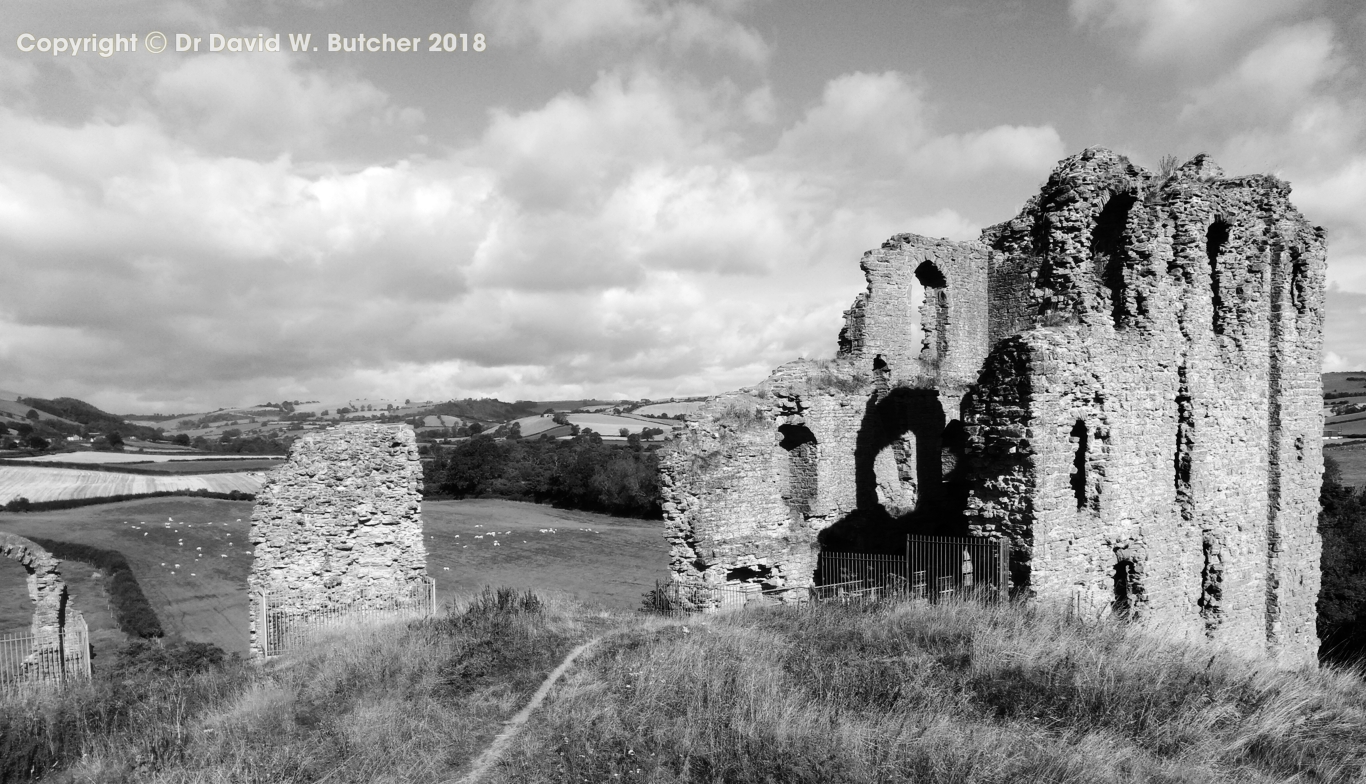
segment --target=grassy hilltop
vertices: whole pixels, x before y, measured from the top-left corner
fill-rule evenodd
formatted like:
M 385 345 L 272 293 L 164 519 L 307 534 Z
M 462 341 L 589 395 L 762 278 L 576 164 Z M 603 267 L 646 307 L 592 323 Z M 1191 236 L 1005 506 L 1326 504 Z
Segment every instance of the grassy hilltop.
M 1366 774 L 1366 683 L 1353 671 L 1277 672 L 1264 663 L 1197 646 L 1153 639 L 1117 623 L 1086 624 L 1043 612 L 960 604 L 883 604 L 774 608 L 679 623 L 603 611 L 511 590 L 477 596 L 438 619 L 351 631 L 306 654 L 261 670 L 191 648 L 134 650 L 108 677 L 45 706 L 13 701 L 0 705 L 0 733 L 11 778 L 25 765 L 52 771 L 44 780 L 67 782 L 437 782 L 457 778 L 568 650 L 587 638 L 607 634 L 559 683 L 485 782 L 1193 782 L 1358 781 Z

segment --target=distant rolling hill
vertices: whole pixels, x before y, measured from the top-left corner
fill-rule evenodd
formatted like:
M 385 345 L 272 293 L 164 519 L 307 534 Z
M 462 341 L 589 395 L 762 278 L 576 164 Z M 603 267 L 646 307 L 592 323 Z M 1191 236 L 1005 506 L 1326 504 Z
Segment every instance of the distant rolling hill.
M 133 424 L 118 416 L 104 411 L 88 403 L 74 398 L 64 397 L 49 400 L 38 398 L 27 397 L 18 402 L 42 413 L 46 413 L 83 426 L 90 431 L 104 433 L 116 431 L 122 435 L 145 439 L 157 438 L 159 434 L 154 428 Z

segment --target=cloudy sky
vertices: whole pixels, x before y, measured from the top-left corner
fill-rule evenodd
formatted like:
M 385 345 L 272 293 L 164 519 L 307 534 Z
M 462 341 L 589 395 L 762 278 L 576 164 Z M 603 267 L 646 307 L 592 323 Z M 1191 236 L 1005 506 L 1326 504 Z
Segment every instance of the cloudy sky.
M 1356 0 L 1006 0 L 847 2 L 812 0 L 528 0 L 375 4 L 344 0 L 175 2 L 8 0 L 0 27 L 0 387 L 42 396 L 74 395 L 116 412 L 184 412 L 277 399 L 658 397 L 715 392 L 755 382 L 786 359 L 833 355 L 842 311 L 863 286 L 858 257 L 900 230 L 965 240 L 1015 213 L 1060 158 L 1092 145 L 1108 146 L 1151 168 L 1165 154 L 1209 153 L 1231 174 L 1271 172 L 1292 182 L 1296 205 L 1331 238 L 1326 370 L 1366 369 L 1366 17 Z M 138 52 L 40 52 L 40 39 L 139 35 Z M 419 52 L 328 52 L 327 34 L 420 38 Z M 280 36 L 283 52 L 209 52 L 212 37 Z M 429 52 L 431 33 L 483 34 L 485 51 Z M 166 33 L 172 46 L 156 55 L 142 45 L 151 30 Z M 290 34 L 309 34 L 318 51 L 290 52 Z M 200 51 L 174 52 L 176 33 L 201 38 Z

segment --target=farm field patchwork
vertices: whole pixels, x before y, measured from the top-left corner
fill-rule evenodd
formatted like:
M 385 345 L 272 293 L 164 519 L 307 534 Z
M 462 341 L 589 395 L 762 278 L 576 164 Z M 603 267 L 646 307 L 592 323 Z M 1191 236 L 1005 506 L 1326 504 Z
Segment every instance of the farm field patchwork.
M 681 401 L 668 403 L 655 403 L 635 409 L 632 413 L 640 415 L 673 416 L 680 414 L 691 414 L 696 412 L 702 405 L 704 401 Z
M 1325 427 L 1336 432 L 1341 435 L 1348 436 L 1355 436 L 1366 435 L 1366 417 L 1357 416 L 1360 418 L 1335 418 L 1327 421 Z
M 1366 396 L 1366 372 L 1358 371 L 1349 371 L 1347 372 L 1332 372 L 1322 374 L 1323 389 L 1326 393 L 1343 392 L 1356 392 Z
M 235 490 L 253 494 L 259 490 L 266 472 L 257 471 L 209 474 L 194 474 L 155 476 L 51 467 L 1 465 L 0 470 L 0 505 L 21 496 L 33 502 L 100 497 L 127 494 L 139 494 L 175 490 L 203 490 L 226 493 Z
M 32 457 L 14 458 L 33 463 L 47 463 L 51 462 L 68 463 L 109 464 L 118 463 L 153 463 L 211 461 L 256 460 L 262 459 L 260 455 L 230 455 L 181 452 L 148 452 L 144 453 L 92 451 L 88 452 L 70 452 L 38 455 Z
M 584 428 L 589 428 L 603 436 L 617 436 L 621 428 L 627 428 L 629 432 L 638 433 L 645 428 L 650 427 L 663 429 L 667 432 L 675 423 L 628 415 L 623 416 L 595 413 L 572 413 L 566 415 L 570 422 Z M 521 434 L 525 437 L 536 436 L 557 426 L 551 417 L 541 416 L 531 416 L 515 420 L 520 426 Z
M 475 592 L 485 585 L 533 588 L 541 592 L 563 592 L 590 603 L 628 611 L 639 606 L 642 594 L 667 575 L 668 550 L 659 521 L 628 519 L 502 500 L 426 501 L 422 509 L 430 575 L 435 578 L 439 602 Z M 123 552 L 167 631 L 195 641 L 212 642 L 229 651 L 247 651 L 247 581 L 252 557 L 248 536 L 252 502 L 174 497 L 138 500 L 53 512 L 0 513 L 0 531 L 84 543 Z M 0 612 L 31 614 L 28 597 L 22 590 L 0 593 Z

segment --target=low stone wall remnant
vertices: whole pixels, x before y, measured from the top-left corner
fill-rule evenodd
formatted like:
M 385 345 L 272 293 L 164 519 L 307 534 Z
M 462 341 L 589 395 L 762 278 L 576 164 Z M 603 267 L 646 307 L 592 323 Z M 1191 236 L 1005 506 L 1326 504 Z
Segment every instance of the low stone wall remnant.
M 249 581 L 251 605 L 251 646 L 254 654 L 261 654 L 258 632 L 261 593 L 269 592 L 272 607 L 297 613 L 339 607 L 379 607 L 426 576 L 426 557 L 420 511 L 422 473 L 414 433 L 408 425 L 366 424 L 344 425 L 294 441 L 287 463 L 271 472 L 257 498 L 250 527 L 255 559 Z

